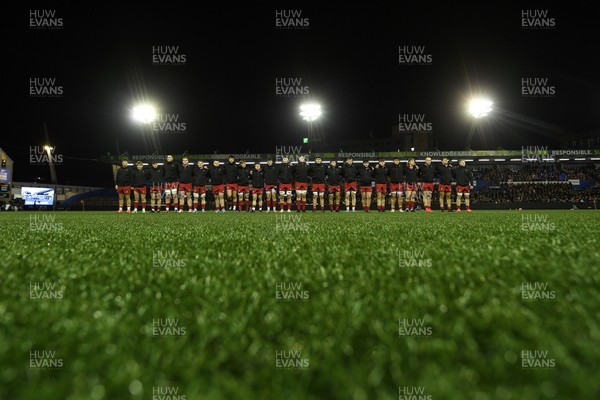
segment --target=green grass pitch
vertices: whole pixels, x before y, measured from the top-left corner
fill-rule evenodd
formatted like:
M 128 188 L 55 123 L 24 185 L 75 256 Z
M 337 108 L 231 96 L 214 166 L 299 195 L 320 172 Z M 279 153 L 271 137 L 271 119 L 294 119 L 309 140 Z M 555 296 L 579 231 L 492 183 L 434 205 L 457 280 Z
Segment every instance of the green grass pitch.
M 471 213 L 289 213 L 122 214 L 112 212 L 0 213 L 2 253 L 0 313 L 0 399 L 347 399 L 478 399 L 600 399 L 600 213 L 593 211 L 475 211 Z

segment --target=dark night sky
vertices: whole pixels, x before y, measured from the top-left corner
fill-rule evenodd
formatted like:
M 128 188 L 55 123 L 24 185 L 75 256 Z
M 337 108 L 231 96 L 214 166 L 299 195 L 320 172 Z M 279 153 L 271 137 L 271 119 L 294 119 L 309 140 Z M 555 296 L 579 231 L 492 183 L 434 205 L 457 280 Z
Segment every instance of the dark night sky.
M 325 113 L 316 126 L 318 135 L 330 141 L 368 137 L 371 131 L 378 138 L 389 136 L 401 113 L 423 113 L 433 125 L 440 149 L 463 149 L 473 121 L 465 116 L 464 103 L 471 90 L 489 94 L 498 110 L 472 142 L 472 149 L 518 148 L 529 144 L 554 145 L 558 134 L 598 129 L 599 102 L 598 5 L 576 6 L 563 2 L 559 8 L 539 3 L 425 3 L 403 4 L 399 2 L 351 4 L 344 2 L 322 5 L 299 2 L 233 6 L 200 4 L 196 9 L 183 2 L 85 5 L 77 1 L 43 5 L 24 5 L 20 15 L 12 11 L 5 40 L 10 53 L 5 63 L 5 80 L 10 92 L 9 129 L 2 134 L 0 145 L 15 161 L 14 181 L 30 181 L 37 176 L 48 177 L 48 168 L 29 165 L 29 147 L 44 145 L 43 121 L 48 125 L 50 141 L 66 159 L 57 170 L 59 183 L 110 184 L 111 176 L 108 166 L 76 158 L 95 159 L 108 152 L 115 154 L 115 138 L 119 141 L 121 152 L 144 153 L 141 129 L 130 121 L 130 108 L 143 95 L 154 100 L 162 112 L 175 113 L 187 124 L 187 133 L 161 135 L 164 151 L 180 154 L 187 149 L 190 153 L 235 152 L 272 153 L 276 145 L 299 145 L 307 124 L 296 114 L 303 99 L 275 97 L 275 77 L 301 77 L 310 87 L 310 98 L 320 101 Z M 556 88 L 555 98 L 521 98 L 521 77 L 547 77 Z M 55 77 L 65 90 L 62 98 L 29 98 L 29 77 Z M 424 45 L 433 58 L 431 66 L 398 66 L 398 45 Z M 546 9 L 557 22 L 554 30 L 522 30 L 521 9 Z M 176 45 L 188 59 L 184 66 L 152 66 L 152 45 Z M 299 10 L 311 21 L 308 30 L 275 30 L 275 9 Z M 29 9 L 55 9 L 65 26 L 58 30 L 29 29 Z

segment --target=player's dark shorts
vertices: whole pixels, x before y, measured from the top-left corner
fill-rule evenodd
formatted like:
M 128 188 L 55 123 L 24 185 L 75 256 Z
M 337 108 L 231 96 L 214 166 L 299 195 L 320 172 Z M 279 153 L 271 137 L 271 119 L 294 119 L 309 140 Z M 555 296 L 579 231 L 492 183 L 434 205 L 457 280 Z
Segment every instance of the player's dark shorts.
M 274 191 L 272 190 L 276 189 L 276 185 L 272 184 L 267 184 L 265 185 L 265 189 L 267 192 Z
M 328 191 L 331 192 L 336 192 L 336 193 L 341 191 L 340 185 L 331 185 L 328 187 Z
M 307 190 L 308 184 L 305 182 L 296 182 L 295 185 L 295 190 Z
M 323 183 L 313 183 L 312 186 L 312 191 L 315 192 L 321 193 L 325 191 L 325 184 Z
M 370 185 L 368 186 L 360 186 L 360 192 L 363 193 L 368 193 L 372 192 L 372 186 Z
M 165 182 L 164 184 L 164 188 L 165 190 L 169 190 L 173 189 L 177 190 L 178 184 L 178 182 L 174 181 L 176 182 Z
M 470 186 L 466 185 L 466 186 L 461 185 L 457 185 L 456 188 L 457 193 L 470 193 Z
M 393 192 L 398 192 L 402 193 L 404 190 L 403 186 L 401 182 L 397 182 L 399 183 L 390 183 L 390 192 L 395 193 Z
M 150 193 L 161 193 L 162 191 L 162 186 L 160 185 L 152 185 L 150 188 Z
M 415 183 L 406 183 L 406 191 L 417 191 L 418 185 Z
M 131 187 L 129 186 L 118 186 L 117 188 L 117 192 L 120 194 L 126 195 L 130 195 L 131 189 Z
M 146 192 L 146 186 L 142 186 L 138 187 L 134 187 L 134 191 L 135 193 L 144 194 L 145 196 Z
M 179 186 L 179 191 L 182 192 L 191 192 L 192 190 L 192 183 L 180 183 Z
M 240 193 L 249 193 L 249 186 L 237 185 L 237 192 Z
M 226 186 L 226 190 L 229 191 L 237 191 L 238 189 L 238 184 L 236 183 L 227 183 Z
M 376 183 L 376 192 L 379 193 L 386 193 L 387 191 L 387 184 L 385 183 Z
M 205 194 L 206 192 L 206 186 L 194 186 L 193 191 L 195 193 Z
M 422 185 L 422 190 L 425 191 L 433 191 L 434 185 L 433 183 L 427 182 L 423 182 Z
M 292 184 L 290 183 L 280 183 L 279 187 L 279 191 L 281 192 L 286 191 L 291 191 L 292 189 Z
M 353 191 L 357 191 L 357 183 L 355 182 L 346 182 L 344 186 L 346 192 Z
M 256 196 L 261 195 L 264 193 L 264 189 L 261 187 L 253 187 L 252 190 L 252 195 Z
M 223 184 L 219 184 L 221 185 L 212 185 L 211 190 L 213 194 L 223 194 L 225 189 L 225 185 Z

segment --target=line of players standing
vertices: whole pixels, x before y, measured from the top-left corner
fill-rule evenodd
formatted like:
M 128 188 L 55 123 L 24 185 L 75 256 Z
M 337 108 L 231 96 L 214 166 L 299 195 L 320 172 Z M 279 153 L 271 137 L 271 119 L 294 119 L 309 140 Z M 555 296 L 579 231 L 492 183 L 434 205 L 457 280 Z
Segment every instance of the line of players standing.
M 210 165 L 198 160 L 194 166 L 185 155 L 180 163 L 175 161 L 170 154 L 162 166 L 155 160 L 148 169 L 140 160 L 131 169 L 125 159 L 116 174 L 116 189 L 119 195 L 119 213 L 123 212 L 124 199 L 127 206 L 127 213 L 131 212 L 131 192 L 134 193 L 134 214 L 138 211 L 139 202 L 142 206 L 142 212 L 146 211 L 148 187 L 151 201 L 151 212 L 160 212 L 163 193 L 165 197 L 165 212 L 169 211 L 172 200 L 175 212 L 182 212 L 187 201 L 188 212 L 197 212 L 199 204 L 203 213 L 206 209 L 207 184 L 214 197 L 216 212 L 224 213 L 227 201 L 229 210 L 262 211 L 265 199 L 267 212 L 276 210 L 279 202 L 279 212 L 292 211 L 292 190 L 295 190 L 297 212 L 306 211 L 307 195 L 310 186 L 313 197 L 312 211 L 325 210 L 325 195 L 329 196 L 329 210 L 339 212 L 342 192 L 345 196 L 345 212 L 356 211 L 357 193 L 359 193 L 364 212 L 370 211 L 374 180 L 378 212 L 384 212 L 386 208 L 386 197 L 390 194 L 391 211 L 414 211 L 416 195 L 421 188 L 425 212 L 432 212 L 431 203 L 434 184 L 438 185 L 440 209 L 451 211 L 452 181 L 456 180 L 456 212 L 461 210 L 462 196 L 465 200 L 466 211 L 470 212 L 470 192 L 473 182 L 472 173 L 462 159 L 456 168 L 451 165 L 448 158 L 443 158 L 441 164 L 433 165 L 430 156 L 419 167 L 413 157 L 403 166 L 396 157 L 390 165 L 381 158 L 374 167 L 366 159 L 359 165 L 354 164 L 351 156 L 339 167 L 334 159 L 326 166 L 318 156 L 313 164 L 308 164 L 302 155 L 293 165 L 286 156 L 279 165 L 270 160 L 264 166 L 256 162 L 253 168 L 247 167 L 245 159 L 237 163 L 234 156 L 228 156 L 228 162 L 223 165 L 216 159 Z

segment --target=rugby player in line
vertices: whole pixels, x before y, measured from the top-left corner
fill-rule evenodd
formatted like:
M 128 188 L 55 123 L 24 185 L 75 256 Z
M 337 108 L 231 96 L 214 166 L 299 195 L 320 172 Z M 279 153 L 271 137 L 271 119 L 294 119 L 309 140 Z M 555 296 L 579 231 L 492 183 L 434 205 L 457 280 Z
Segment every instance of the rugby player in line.
M 265 169 L 263 174 L 265 187 L 267 206 L 266 212 L 270 212 L 271 210 L 276 211 L 277 197 L 277 191 L 278 169 L 274 164 L 272 159 L 268 159 L 266 166 L 261 169 Z
M 174 160 L 173 155 L 167 155 L 166 161 L 164 162 L 163 167 L 164 174 L 163 176 L 164 180 L 165 202 L 165 212 L 169 212 L 170 206 L 171 198 L 173 198 L 174 207 L 174 211 L 177 212 L 178 210 L 178 164 Z
M 466 166 L 466 161 L 462 159 L 459 162 L 459 166 L 453 169 L 452 171 L 456 181 L 456 191 L 457 195 L 456 200 L 456 211 L 459 212 L 461 211 L 461 201 L 464 194 L 465 201 L 466 211 L 471 213 L 470 204 L 470 190 L 473 186 L 473 176 L 471 171 Z
M 150 183 L 151 212 L 160 212 L 161 205 L 162 199 L 162 194 L 163 180 L 164 172 L 162 166 L 159 166 L 157 161 L 153 159 L 151 167 L 148 171 L 148 175 Z
M 403 193 L 404 169 L 400 162 L 400 158 L 396 157 L 393 162 L 388 168 L 388 172 L 390 179 L 391 205 L 391 212 L 394 212 L 396 204 L 398 205 L 398 211 L 403 213 L 403 207 L 402 209 L 403 201 L 402 197 Z
M 121 162 L 121 167 L 117 169 L 116 174 L 115 189 L 117 190 L 119 198 L 119 206 L 118 213 L 123 213 L 123 207 L 124 199 L 125 197 L 127 208 L 127 213 L 131 213 L 131 200 L 130 193 L 133 180 L 133 173 L 132 169 L 128 167 L 128 161 L 125 157 Z
M 252 184 L 252 207 L 251 212 L 255 212 L 258 201 L 258 210 L 262 212 L 263 205 L 264 183 L 265 182 L 263 169 L 259 162 L 255 162 L 254 169 L 250 171 L 250 177 Z
M 178 165 L 179 189 L 179 204 L 180 206 L 178 211 L 179 213 L 183 212 L 184 207 L 187 197 L 188 212 L 192 213 L 192 192 L 193 176 L 194 166 L 190 164 L 187 156 L 183 156 L 182 163 Z
M 324 202 L 325 184 L 325 179 L 326 167 L 322 163 L 322 157 L 316 156 L 314 164 L 310 166 L 309 170 L 309 174 L 311 178 L 311 185 L 313 196 L 313 205 L 312 212 L 316 211 L 317 203 L 320 205 L 320 209 L 325 212 Z
M 327 188 L 329 195 L 329 204 L 330 210 L 332 213 L 335 207 L 335 212 L 339 212 L 341 197 L 341 190 L 342 168 L 337 166 L 337 160 L 332 160 L 327 168 L 326 172 L 326 176 L 328 188 Z
M 345 162 L 342 168 L 342 175 L 344 179 L 345 202 L 345 206 L 346 212 L 350 212 L 350 207 L 352 208 L 352 212 L 355 212 L 356 202 L 357 180 L 357 167 L 353 165 L 353 161 L 352 157 L 348 157 Z
M 369 161 L 364 159 L 362 166 L 358 167 L 358 183 L 360 188 L 361 198 L 361 203 L 364 211 L 368 213 L 370 209 L 372 190 L 373 172 L 373 168 L 369 166 Z
M 148 178 L 148 171 L 145 169 L 142 161 L 136 161 L 136 167 L 133 171 L 133 180 L 132 185 L 134 193 L 134 206 L 133 213 L 138 213 L 138 206 L 141 199 L 142 207 L 142 213 L 145 213 L 146 209 L 146 186 Z
M 384 212 L 386 206 L 387 184 L 388 182 L 389 170 L 385 163 L 385 159 L 381 158 L 375 167 L 374 171 L 375 187 L 376 194 L 377 198 L 377 208 L 378 212 Z
M 421 188 L 423 195 L 423 199 L 424 207 L 426 212 L 432 212 L 431 205 L 432 194 L 434 186 L 433 182 L 435 173 L 435 167 L 432 163 L 431 157 L 426 157 L 424 165 L 420 168 Z
M 206 185 L 208 182 L 209 171 L 208 167 L 204 164 L 202 160 L 198 160 L 197 164 L 194 168 L 193 187 L 193 211 L 195 214 L 198 210 L 199 199 L 200 199 L 201 209 L 202 212 L 205 212 L 206 206 Z

